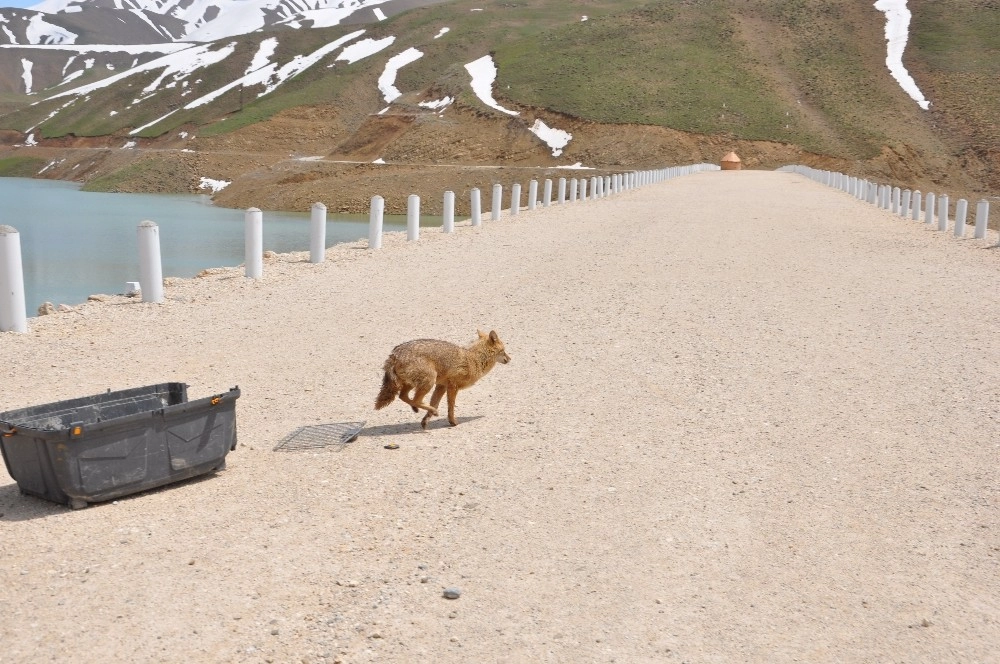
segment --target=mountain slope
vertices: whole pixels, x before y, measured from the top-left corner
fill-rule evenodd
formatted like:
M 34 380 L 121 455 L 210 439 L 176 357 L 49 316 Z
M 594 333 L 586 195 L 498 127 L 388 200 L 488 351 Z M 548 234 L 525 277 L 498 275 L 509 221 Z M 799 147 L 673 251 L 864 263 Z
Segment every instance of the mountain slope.
M 66 137 L 113 136 L 112 146 L 141 138 L 143 146 L 176 145 L 179 132 L 201 141 L 188 147 L 200 150 L 232 133 L 267 134 L 296 108 L 332 109 L 315 117 L 336 117 L 336 133 L 320 120 L 314 129 L 330 137 L 321 153 L 368 160 L 376 153 L 413 163 L 453 160 L 625 167 L 647 167 L 611 145 L 583 147 L 577 126 L 648 126 L 719 138 L 708 143 L 751 141 L 784 149 L 760 148 L 760 154 L 800 154 L 801 160 L 924 186 L 947 183 L 964 192 L 987 193 L 1000 190 L 995 74 L 1000 68 L 1000 7 L 992 0 L 957 0 L 946 10 L 934 2 L 910 1 L 913 17 L 903 61 L 932 105 L 925 111 L 894 78 L 886 63 L 886 15 L 868 2 L 804 0 L 573 1 L 527 0 L 518 4 L 457 0 L 380 19 L 369 6 L 367 22 L 301 30 L 276 21 L 271 29 L 204 44 L 160 43 L 143 51 L 111 46 L 63 45 L 0 48 L 0 104 L 17 109 L 0 117 L 0 127 L 50 143 Z M 488 102 L 476 90 L 471 66 L 492 54 L 497 79 L 485 85 L 497 99 Z M 479 123 L 494 147 L 465 151 L 476 132 L 456 131 L 450 141 L 446 127 Z M 537 128 L 540 121 L 547 130 L 572 134 L 559 156 Z M 284 146 L 288 152 L 314 142 L 295 139 Z M 22 94 L 29 72 L 34 84 L 30 97 Z M 748 165 L 781 165 L 751 159 Z M 697 160 L 719 156 L 691 154 Z

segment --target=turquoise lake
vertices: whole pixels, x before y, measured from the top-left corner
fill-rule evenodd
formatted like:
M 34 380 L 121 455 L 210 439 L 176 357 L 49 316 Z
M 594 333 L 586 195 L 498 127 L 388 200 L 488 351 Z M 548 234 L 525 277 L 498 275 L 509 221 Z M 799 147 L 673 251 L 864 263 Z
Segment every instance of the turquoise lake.
M 14 227 L 20 235 L 27 316 L 35 316 L 41 303 L 77 305 L 96 293 L 114 294 L 125 292 L 126 282 L 139 280 L 137 226 L 144 220 L 154 221 L 159 227 L 163 277 L 192 277 L 205 268 L 238 266 L 244 262 L 244 211 L 214 207 L 207 196 L 184 195 L 112 194 L 80 191 L 80 185 L 71 182 L 0 177 L 0 224 Z M 263 211 L 263 248 L 280 253 L 309 250 L 309 210 L 300 214 Z M 368 215 L 328 214 L 326 246 L 368 238 Z M 383 231 L 405 231 L 405 216 L 385 216 Z M 434 225 L 436 219 L 427 217 L 421 219 L 421 225 Z

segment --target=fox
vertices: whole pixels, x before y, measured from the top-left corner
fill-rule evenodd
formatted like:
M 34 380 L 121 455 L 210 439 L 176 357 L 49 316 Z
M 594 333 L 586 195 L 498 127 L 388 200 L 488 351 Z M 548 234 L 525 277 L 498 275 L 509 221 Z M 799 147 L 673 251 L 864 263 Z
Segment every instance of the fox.
M 448 399 L 448 421 L 451 426 L 457 426 L 455 415 L 455 402 L 458 391 L 470 387 L 489 372 L 497 363 L 506 364 L 511 360 L 496 332 L 485 333 L 477 329 L 478 338 L 466 348 L 444 340 L 418 339 L 396 345 L 383 365 L 384 372 L 381 389 L 377 396 L 374 408 L 379 410 L 389 405 L 397 396 L 417 413 L 421 408 L 427 412 L 421 420 L 421 427 L 426 430 L 430 417 L 438 415 L 438 406 L 445 393 Z M 433 390 L 428 406 L 423 399 Z M 414 389 L 412 399 L 408 394 Z

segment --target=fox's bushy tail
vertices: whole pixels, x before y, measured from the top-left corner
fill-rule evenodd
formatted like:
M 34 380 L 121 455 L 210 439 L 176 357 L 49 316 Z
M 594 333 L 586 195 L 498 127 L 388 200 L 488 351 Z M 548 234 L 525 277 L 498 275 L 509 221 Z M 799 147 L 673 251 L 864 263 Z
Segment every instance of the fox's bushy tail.
M 381 389 L 375 401 L 375 410 L 379 410 L 389 405 L 399 393 L 400 389 L 390 362 L 387 362 L 385 368 Z

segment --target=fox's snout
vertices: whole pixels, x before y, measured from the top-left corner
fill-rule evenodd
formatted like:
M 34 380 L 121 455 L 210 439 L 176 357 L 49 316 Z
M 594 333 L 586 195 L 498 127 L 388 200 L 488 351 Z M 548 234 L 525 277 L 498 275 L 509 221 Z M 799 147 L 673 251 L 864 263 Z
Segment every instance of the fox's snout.
M 505 351 L 497 356 L 497 361 L 503 364 L 507 364 L 511 359 L 509 355 Z

